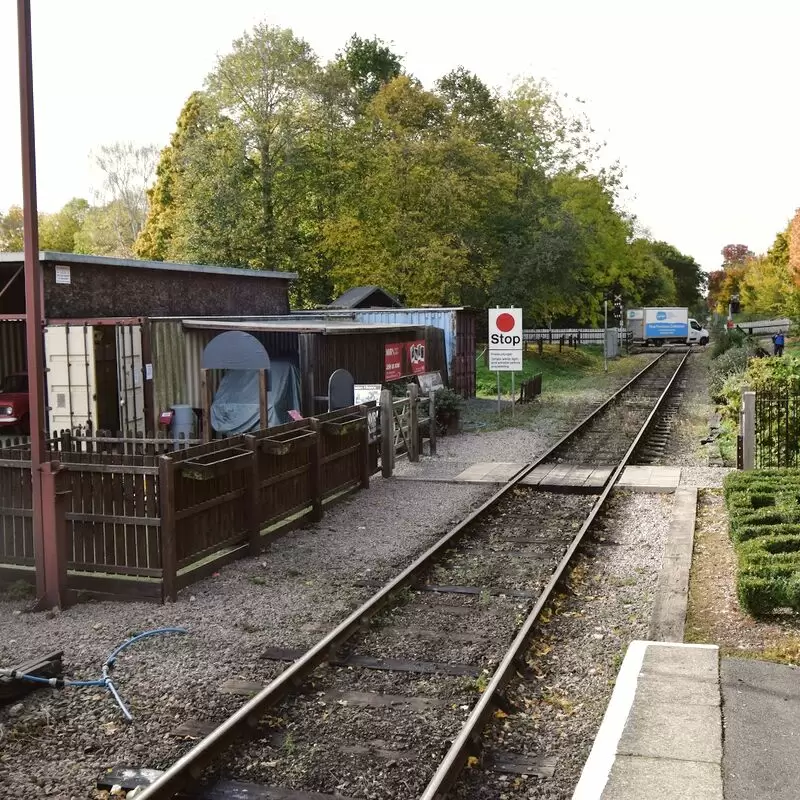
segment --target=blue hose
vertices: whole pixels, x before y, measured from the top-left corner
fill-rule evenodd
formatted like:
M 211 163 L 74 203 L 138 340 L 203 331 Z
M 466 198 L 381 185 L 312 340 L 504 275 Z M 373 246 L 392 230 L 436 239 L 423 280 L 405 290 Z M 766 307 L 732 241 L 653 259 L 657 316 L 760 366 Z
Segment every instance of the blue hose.
M 0 676 L 6 676 L 35 683 L 50 685 L 54 688 L 75 687 L 81 688 L 92 687 L 104 687 L 109 691 L 120 708 L 127 721 L 132 721 L 132 716 L 122 699 L 110 676 L 114 668 L 117 656 L 125 649 L 136 642 L 151 636 L 172 633 L 187 634 L 187 630 L 183 628 L 168 627 L 147 631 L 134 636 L 127 640 L 115 649 L 106 660 L 102 668 L 102 678 L 93 680 L 81 680 L 73 681 L 60 678 L 46 678 L 34 675 L 17 673 L 14 669 L 0 669 Z

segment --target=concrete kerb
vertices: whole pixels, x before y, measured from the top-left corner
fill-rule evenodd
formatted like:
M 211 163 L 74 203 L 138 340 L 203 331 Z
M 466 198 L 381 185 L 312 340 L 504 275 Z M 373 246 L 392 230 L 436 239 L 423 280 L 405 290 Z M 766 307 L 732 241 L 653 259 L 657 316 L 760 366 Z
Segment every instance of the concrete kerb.
M 573 800 L 673 800 L 722 800 L 722 731 L 719 683 L 719 655 L 717 646 L 641 641 L 636 640 L 629 646 L 605 715 L 573 796 Z
M 698 490 L 694 487 L 679 487 L 675 493 L 671 522 L 665 543 L 661 569 L 657 583 L 649 635 L 652 641 L 683 642 L 688 598 L 690 572 L 691 568 L 698 496 Z

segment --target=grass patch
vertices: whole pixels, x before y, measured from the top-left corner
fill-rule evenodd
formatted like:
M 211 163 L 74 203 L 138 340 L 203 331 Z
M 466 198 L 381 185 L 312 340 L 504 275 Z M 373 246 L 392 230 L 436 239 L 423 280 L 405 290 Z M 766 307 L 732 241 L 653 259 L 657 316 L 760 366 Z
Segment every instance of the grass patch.
M 603 352 L 601 347 L 583 347 L 576 349 L 571 349 L 565 346 L 559 353 L 559 345 L 544 345 L 541 357 L 536 347 L 529 347 L 523 354 L 523 369 L 521 373 L 515 373 L 515 385 L 517 392 L 520 383 L 531 378 L 536 374 L 541 373 L 543 377 L 543 391 L 555 392 L 566 391 L 568 387 L 589 373 L 603 372 Z M 476 371 L 476 389 L 478 396 L 488 397 L 497 396 L 497 375 L 488 369 L 487 355 L 478 360 Z M 500 375 L 502 394 L 509 395 L 511 388 L 511 374 L 503 371 Z

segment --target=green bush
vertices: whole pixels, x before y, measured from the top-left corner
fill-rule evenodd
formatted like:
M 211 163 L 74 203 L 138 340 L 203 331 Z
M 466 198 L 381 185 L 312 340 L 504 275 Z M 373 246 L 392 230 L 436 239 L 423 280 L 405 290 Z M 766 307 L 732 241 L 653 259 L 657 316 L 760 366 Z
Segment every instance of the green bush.
M 738 559 L 737 594 L 741 607 L 752 615 L 762 615 L 787 607 L 800 612 L 800 470 L 784 469 L 769 469 L 730 473 L 724 480 L 724 491 L 729 517 L 730 533 L 735 545 Z
M 709 392 L 712 399 L 719 402 L 725 400 L 724 389 L 727 380 L 731 375 L 743 376 L 754 353 L 753 347 L 738 346 L 727 350 L 717 358 L 712 360 L 709 366 Z
M 741 608 L 754 616 L 760 616 L 768 613 L 777 607 L 782 607 L 786 597 L 785 580 L 772 578 L 765 578 L 744 573 L 740 573 L 737 579 L 737 595 Z
M 722 330 L 715 333 L 711 356 L 712 360 L 717 359 L 731 349 L 743 347 L 748 340 L 747 335 L 742 331 L 736 328 L 729 330 L 723 327 Z
M 735 530 L 732 530 L 732 538 L 735 543 L 741 543 L 753 539 L 766 536 L 777 536 L 788 535 L 800 537 L 800 524 L 796 523 L 781 523 L 773 525 L 765 525 L 755 524 L 751 525 L 745 524 L 738 525 Z

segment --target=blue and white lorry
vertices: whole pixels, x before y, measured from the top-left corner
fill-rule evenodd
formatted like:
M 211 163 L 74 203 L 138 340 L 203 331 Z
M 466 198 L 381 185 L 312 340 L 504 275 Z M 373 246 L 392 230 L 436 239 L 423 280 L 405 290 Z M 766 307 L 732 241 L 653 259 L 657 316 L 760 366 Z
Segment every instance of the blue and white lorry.
M 694 319 L 689 317 L 688 308 L 672 307 L 648 307 L 650 308 L 628 309 L 626 315 L 627 328 L 633 332 L 633 344 L 654 345 L 675 344 L 692 345 L 696 344 L 703 346 L 709 343 L 709 332 Z

